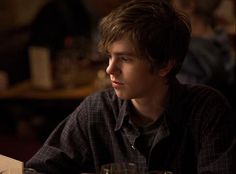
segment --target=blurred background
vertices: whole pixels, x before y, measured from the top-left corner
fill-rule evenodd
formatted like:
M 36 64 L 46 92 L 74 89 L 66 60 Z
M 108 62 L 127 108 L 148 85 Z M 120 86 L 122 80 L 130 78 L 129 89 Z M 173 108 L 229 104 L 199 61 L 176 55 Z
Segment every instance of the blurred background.
M 85 97 L 95 91 L 109 86 L 104 69 L 106 65 L 106 61 L 96 50 L 96 44 L 99 39 L 96 29 L 97 24 L 100 18 L 126 0 L 26 0 L 0 0 L 0 153 L 23 161 L 28 160 L 36 151 L 40 147 L 54 127 L 63 119 L 74 110 Z M 236 34 L 235 29 L 235 18 L 236 14 L 235 5 L 235 0 L 222 0 L 214 14 L 217 20 L 217 28 L 221 28 L 226 32 L 229 43 L 230 54 L 232 58 L 232 62 L 235 62 L 235 38 Z M 233 103 L 235 96 L 235 81 L 227 89 L 227 98 Z M 234 74 L 235 76 L 235 67 L 233 67 Z

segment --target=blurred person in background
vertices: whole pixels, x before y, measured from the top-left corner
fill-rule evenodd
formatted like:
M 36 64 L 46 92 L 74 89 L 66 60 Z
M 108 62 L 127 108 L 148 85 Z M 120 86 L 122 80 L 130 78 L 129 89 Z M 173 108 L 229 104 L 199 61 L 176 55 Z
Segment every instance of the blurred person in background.
M 222 2 L 220 8 L 217 10 L 216 15 L 218 23 L 219 26 L 223 28 L 224 28 L 231 38 L 232 44 L 235 50 L 236 46 L 236 41 L 235 43 L 236 35 L 236 27 L 235 29 L 236 21 L 236 1 L 234 0 L 222 0 Z
M 191 83 L 195 84 L 198 83 L 205 84 L 213 87 L 219 90 L 228 97 L 232 94 L 228 94 L 235 82 L 235 74 L 234 70 L 235 66 L 235 60 L 234 56 L 231 51 L 231 47 L 227 33 L 221 28 L 218 28 L 217 22 L 215 16 L 216 11 L 222 2 L 222 0 L 172 0 L 173 5 L 179 10 L 185 12 L 190 16 L 192 27 L 192 35 L 188 52 L 185 60 L 183 64 L 182 68 L 177 77 L 181 82 L 186 83 Z

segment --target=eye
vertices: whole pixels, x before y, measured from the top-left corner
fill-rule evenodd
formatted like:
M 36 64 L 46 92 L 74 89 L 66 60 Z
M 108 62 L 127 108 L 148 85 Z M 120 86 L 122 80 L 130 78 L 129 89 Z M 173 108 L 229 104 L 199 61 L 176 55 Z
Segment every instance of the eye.
M 127 62 L 131 61 L 131 58 L 128 56 L 119 56 L 119 59 L 125 62 Z

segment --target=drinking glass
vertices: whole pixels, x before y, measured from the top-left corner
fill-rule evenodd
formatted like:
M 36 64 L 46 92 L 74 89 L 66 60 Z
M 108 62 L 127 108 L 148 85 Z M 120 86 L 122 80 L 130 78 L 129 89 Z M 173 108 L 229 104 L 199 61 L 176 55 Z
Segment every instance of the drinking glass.
M 136 164 L 132 163 L 108 163 L 110 164 L 106 164 L 101 166 L 101 170 L 100 174 L 137 174 L 138 172 Z
M 156 170 L 154 171 L 149 171 L 145 174 L 173 174 L 173 172 L 167 171 L 162 171 Z
M 24 168 L 23 174 L 37 174 L 37 171 L 35 169 L 29 168 Z

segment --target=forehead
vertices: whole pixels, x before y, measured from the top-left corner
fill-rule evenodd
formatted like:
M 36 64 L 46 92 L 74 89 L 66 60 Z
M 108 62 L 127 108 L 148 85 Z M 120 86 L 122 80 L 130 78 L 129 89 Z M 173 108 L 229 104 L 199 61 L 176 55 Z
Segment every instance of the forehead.
M 134 43 L 126 36 L 125 36 L 121 38 L 112 42 L 109 47 L 108 50 L 108 52 L 128 52 L 132 53 L 130 52 L 134 53 L 136 52 L 135 49 Z

